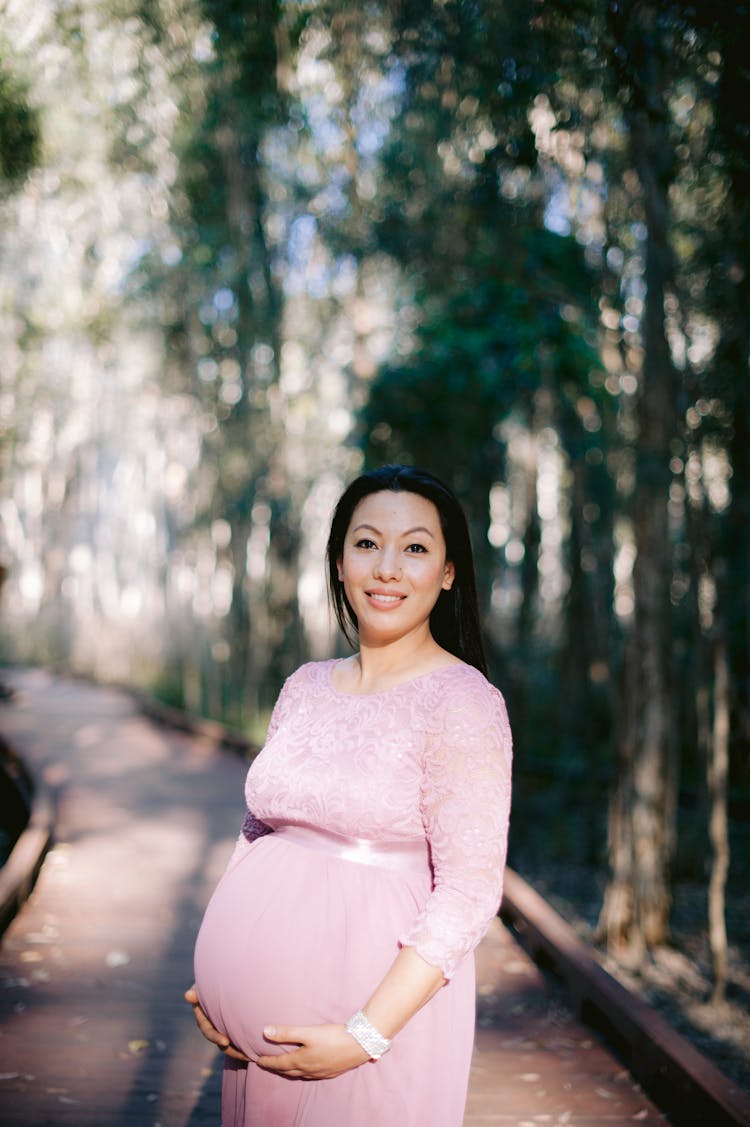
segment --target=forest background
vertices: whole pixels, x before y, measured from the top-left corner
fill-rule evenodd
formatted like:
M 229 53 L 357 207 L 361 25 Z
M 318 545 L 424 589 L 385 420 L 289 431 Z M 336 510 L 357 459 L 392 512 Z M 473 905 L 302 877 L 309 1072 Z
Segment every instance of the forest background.
M 510 861 L 565 905 L 626 973 L 645 975 L 676 934 L 683 1025 L 735 1065 L 748 1052 L 750 1033 L 739 1019 L 750 990 L 748 899 L 750 765 L 750 73 L 743 52 L 750 26 L 747 4 L 634 0 L 375 0 L 358 6 L 335 0 L 0 0 L 0 540 L 4 660 L 38 663 L 146 688 L 170 703 L 223 720 L 259 739 L 281 680 L 304 659 L 340 652 L 327 612 L 322 559 L 328 518 L 341 487 L 365 465 L 416 460 L 449 480 L 466 506 L 473 532 L 492 677 L 507 696 L 516 740 L 516 797 Z

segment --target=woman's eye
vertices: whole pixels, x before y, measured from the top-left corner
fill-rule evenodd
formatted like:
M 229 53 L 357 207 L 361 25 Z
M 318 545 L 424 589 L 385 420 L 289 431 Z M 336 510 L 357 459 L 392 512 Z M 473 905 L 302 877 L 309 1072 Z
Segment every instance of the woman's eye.
M 375 546 L 374 542 L 370 539 L 366 538 L 362 538 L 355 543 L 355 547 L 359 548 L 368 549 L 374 548 Z
M 419 543 L 415 543 L 408 546 L 407 551 L 413 553 L 425 553 L 427 550 L 425 546 Z

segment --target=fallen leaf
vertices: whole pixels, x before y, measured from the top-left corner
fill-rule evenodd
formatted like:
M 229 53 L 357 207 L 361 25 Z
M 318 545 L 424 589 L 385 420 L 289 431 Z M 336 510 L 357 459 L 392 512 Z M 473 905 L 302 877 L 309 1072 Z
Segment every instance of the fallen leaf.
M 109 951 L 105 958 L 105 964 L 109 967 L 114 968 L 129 964 L 131 960 L 129 955 L 125 952 L 117 950 Z

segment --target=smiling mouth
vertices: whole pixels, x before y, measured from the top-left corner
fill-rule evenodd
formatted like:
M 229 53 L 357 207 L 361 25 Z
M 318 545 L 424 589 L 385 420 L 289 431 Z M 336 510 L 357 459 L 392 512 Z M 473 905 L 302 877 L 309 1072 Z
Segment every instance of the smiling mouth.
M 367 592 L 367 597 L 374 602 L 384 606 L 391 605 L 401 602 L 406 597 L 402 595 L 388 595 L 371 592 Z

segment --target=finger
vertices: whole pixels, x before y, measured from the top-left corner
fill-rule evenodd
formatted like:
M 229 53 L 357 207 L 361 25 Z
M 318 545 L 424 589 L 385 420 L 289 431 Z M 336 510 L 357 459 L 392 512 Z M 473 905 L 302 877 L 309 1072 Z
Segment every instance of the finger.
M 255 1062 L 258 1066 L 272 1072 L 280 1074 L 290 1077 L 301 1077 L 306 1075 L 300 1068 L 298 1063 L 295 1058 L 296 1053 L 287 1053 L 262 1056 L 258 1057 Z
M 199 1022 L 199 1029 L 205 1038 L 222 1050 L 228 1049 L 231 1043 L 229 1038 L 215 1029 L 210 1023 L 204 1020 L 203 1022 Z
M 194 984 L 184 992 L 184 997 L 185 1001 L 192 1005 L 196 1005 L 199 1004 L 199 1000 L 195 984 Z
M 242 1063 L 250 1063 L 253 1059 L 235 1048 L 229 1043 L 224 1051 L 224 1055 Z
M 209 1019 L 200 1006 L 196 1005 L 194 1008 L 194 1014 L 196 1022 L 201 1033 L 205 1038 L 222 1049 L 226 1049 L 230 1043 L 229 1037 L 222 1033 L 213 1026 Z
M 265 1040 L 280 1044 L 295 1044 L 300 1045 L 305 1042 L 307 1030 L 303 1027 L 276 1026 L 270 1025 L 263 1028 L 263 1035 Z

